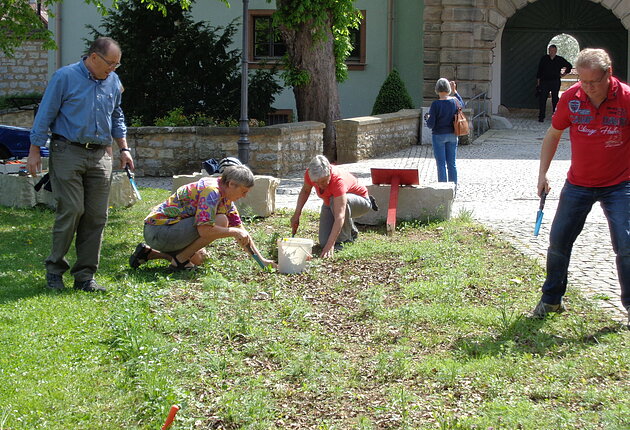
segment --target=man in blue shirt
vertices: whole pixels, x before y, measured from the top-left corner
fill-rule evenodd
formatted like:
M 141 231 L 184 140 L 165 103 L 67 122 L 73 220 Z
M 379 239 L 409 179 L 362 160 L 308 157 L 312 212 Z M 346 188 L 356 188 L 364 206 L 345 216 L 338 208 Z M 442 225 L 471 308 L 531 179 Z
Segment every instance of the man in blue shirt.
M 120 152 L 120 167 L 127 165 L 133 170 L 134 165 L 126 140 L 126 128 L 121 107 L 122 85 L 114 70 L 119 68 L 122 54 L 119 44 L 111 38 L 101 37 L 94 41 L 81 61 L 61 68 L 54 73 L 50 80 L 37 113 L 31 132 L 31 144 L 27 164 L 30 173 L 34 175 L 41 170 L 40 147 L 45 145 L 48 139 L 48 129 L 52 132 L 49 166 L 50 179 L 56 204 L 56 216 L 53 229 L 51 254 L 45 259 L 47 287 L 54 289 L 64 289 L 63 274 L 71 267 L 65 257 L 76 234 L 75 244 L 77 259 L 71 270 L 74 280 L 74 288 L 86 291 L 106 291 L 93 279 L 98 267 L 103 230 L 107 220 L 108 201 L 112 169 L 112 139 L 116 141 Z

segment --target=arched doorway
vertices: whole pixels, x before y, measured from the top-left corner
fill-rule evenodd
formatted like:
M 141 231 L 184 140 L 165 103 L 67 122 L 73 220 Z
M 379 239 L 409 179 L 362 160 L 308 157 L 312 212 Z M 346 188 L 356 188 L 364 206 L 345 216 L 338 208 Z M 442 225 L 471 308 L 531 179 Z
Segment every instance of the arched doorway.
M 600 47 L 606 49 L 612 57 L 614 74 L 626 81 L 627 76 L 628 32 L 617 17 L 608 9 L 589 0 L 557 0 L 553 1 L 536 1 L 518 11 L 506 21 L 501 40 L 501 103 L 507 107 L 528 108 L 536 108 L 537 103 L 534 93 L 537 66 L 540 59 L 546 52 L 549 41 L 558 34 L 566 33 L 576 38 L 581 48 L 592 47 Z

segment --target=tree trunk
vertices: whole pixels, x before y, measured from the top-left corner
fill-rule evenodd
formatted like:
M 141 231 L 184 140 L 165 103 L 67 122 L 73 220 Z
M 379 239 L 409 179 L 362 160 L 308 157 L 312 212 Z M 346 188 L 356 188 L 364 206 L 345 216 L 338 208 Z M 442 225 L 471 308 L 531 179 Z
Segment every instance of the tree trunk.
M 324 155 L 331 161 L 336 161 L 336 135 L 334 121 L 340 119 L 340 112 L 338 90 L 336 75 L 336 63 L 333 48 L 333 38 L 330 17 L 325 23 L 323 27 L 324 39 L 313 38 L 314 31 L 312 22 L 306 24 L 295 30 L 281 27 L 282 36 L 287 47 L 290 64 L 295 70 L 307 72 L 310 78 L 308 83 L 293 87 L 296 102 L 298 121 L 317 121 L 326 124 L 323 137 Z M 282 0 L 277 0 L 278 4 Z

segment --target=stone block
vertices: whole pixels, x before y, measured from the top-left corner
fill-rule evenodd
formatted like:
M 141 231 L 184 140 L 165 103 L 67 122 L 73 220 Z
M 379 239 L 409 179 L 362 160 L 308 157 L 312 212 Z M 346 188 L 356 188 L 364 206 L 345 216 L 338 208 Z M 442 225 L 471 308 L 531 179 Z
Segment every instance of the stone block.
M 432 132 L 430 128 L 426 125 L 426 121 L 424 121 L 424 119 L 425 115 L 429 113 L 429 107 L 423 107 L 422 110 L 422 122 L 421 139 L 421 143 L 423 144 L 432 145 Z
M 511 129 L 514 127 L 513 126 L 510 121 L 506 118 L 501 116 L 496 115 L 492 115 L 490 119 L 490 128 L 493 129 Z
M 447 182 L 445 183 L 434 183 L 417 186 L 402 186 L 399 190 L 397 211 L 396 216 L 397 222 L 406 220 L 437 221 L 450 219 L 455 191 L 454 183 Z M 368 191 L 377 201 L 379 206 L 379 211 L 370 211 L 365 215 L 354 220 L 358 223 L 372 225 L 382 224 L 386 222 L 390 192 L 390 185 L 367 185 Z
M 254 175 L 254 186 L 249 192 L 247 196 L 235 202 L 237 207 L 242 215 L 252 215 L 267 217 L 275 212 L 276 192 L 277 188 L 280 183 L 280 179 L 271 176 L 259 175 Z M 173 176 L 172 192 L 174 193 L 179 187 L 199 180 L 203 177 L 209 176 L 204 172 L 198 172 L 188 175 L 177 175 Z M 213 175 L 217 180 L 220 175 Z
M 45 173 L 41 173 L 34 177 L 29 176 L 7 175 L 0 175 L 0 189 L 3 191 L 0 194 L 0 205 L 4 206 L 21 207 L 32 207 L 38 204 L 42 204 L 55 208 L 55 203 L 52 192 L 47 191 L 42 188 L 39 192 L 35 191 L 34 187 Z M 137 200 L 134 194 L 125 172 L 114 172 L 112 176 L 112 181 L 109 199 L 109 207 L 128 207 L 136 203 Z

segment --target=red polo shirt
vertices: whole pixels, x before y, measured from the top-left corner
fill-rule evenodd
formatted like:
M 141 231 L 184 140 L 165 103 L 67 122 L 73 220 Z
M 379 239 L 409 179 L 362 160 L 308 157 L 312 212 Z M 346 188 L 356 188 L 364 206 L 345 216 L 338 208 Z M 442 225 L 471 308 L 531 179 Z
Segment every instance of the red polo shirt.
M 572 184 L 587 187 L 603 187 L 615 185 L 630 179 L 630 87 L 611 76 L 607 99 L 597 108 L 592 105 L 579 82 L 562 94 L 551 123 L 555 129 L 562 130 L 570 126 L 571 156 L 571 165 L 566 179 Z
M 315 188 L 317 195 L 324 200 L 325 205 L 330 206 L 330 197 L 339 197 L 347 193 L 355 194 L 368 199 L 368 192 L 366 187 L 358 183 L 358 179 L 348 172 L 342 170 L 335 166 L 331 166 L 331 177 L 328 186 L 322 190 L 315 184 L 311 180 L 309 176 L 308 169 L 305 173 L 304 178 L 304 182 Z

